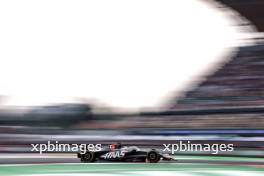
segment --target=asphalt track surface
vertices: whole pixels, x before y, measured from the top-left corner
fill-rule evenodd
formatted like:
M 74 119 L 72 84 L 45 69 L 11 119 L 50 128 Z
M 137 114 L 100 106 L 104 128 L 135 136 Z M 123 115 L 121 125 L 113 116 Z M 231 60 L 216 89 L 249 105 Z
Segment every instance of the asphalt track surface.
M 78 159 L 76 154 L 0 154 L 0 164 L 25 164 L 58 163 L 80 163 L 80 159 Z M 181 155 L 179 156 L 175 156 L 173 157 L 177 160 L 175 161 L 161 161 L 161 163 L 189 163 L 196 164 L 194 163 L 213 164 L 217 164 L 238 165 L 263 165 L 264 167 L 264 158 L 241 157 L 226 157 L 214 155 L 210 156 L 195 156 Z M 106 163 L 104 162 L 98 162 L 101 163 Z M 105 162 L 108 163 L 110 162 Z
M 105 176 L 120 175 L 118 176 L 127 175 L 138 175 L 143 176 L 154 175 L 152 176 L 161 175 L 167 175 L 188 176 L 192 175 L 197 176 L 258 176 L 264 175 L 264 158 L 231 157 L 211 156 L 175 156 L 178 161 L 170 162 L 161 162 L 156 164 L 140 163 L 103 163 L 99 162 L 93 163 L 81 163 L 75 154 L 45 154 L 41 155 L 37 154 L 0 154 L 0 176 L 38 176 L 36 175 L 45 176 L 82 176 L 86 175 Z
M 159 176 L 164 175 L 169 176 L 173 175 L 182 176 L 243 176 L 263 176 L 264 172 L 264 168 L 260 167 L 252 166 L 238 166 L 203 164 L 185 164 L 169 163 L 147 164 L 140 164 L 112 163 L 101 163 L 83 164 L 66 163 L 62 164 L 32 164 L 0 165 L 0 175 L 9 176 L 85 176 L 90 175 L 101 176 L 126 175 L 133 176 L 131 175 L 148 176 Z

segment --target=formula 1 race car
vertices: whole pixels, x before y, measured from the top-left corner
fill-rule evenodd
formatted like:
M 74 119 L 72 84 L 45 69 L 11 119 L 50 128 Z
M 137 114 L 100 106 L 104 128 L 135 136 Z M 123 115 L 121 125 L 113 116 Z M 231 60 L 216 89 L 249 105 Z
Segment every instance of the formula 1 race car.
M 162 154 L 157 151 L 153 149 L 146 151 L 141 150 L 137 147 L 136 146 L 126 147 L 127 146 L 121 147 L 121 144 L 113 144 L 106 148 L 105 148 L 100 151 L 91 152 L 93 151 L 87 151 L 83 154 L 79 153 L 77 155 L 81 160 L 81 162 L 90 163 L 88 162 L 102 161 L 123 162 L 139 162 L 156 163 L 160 161 L 161 160 L 163 160 L 170 161 L 175 159 L 173 158 L 167 154 Z

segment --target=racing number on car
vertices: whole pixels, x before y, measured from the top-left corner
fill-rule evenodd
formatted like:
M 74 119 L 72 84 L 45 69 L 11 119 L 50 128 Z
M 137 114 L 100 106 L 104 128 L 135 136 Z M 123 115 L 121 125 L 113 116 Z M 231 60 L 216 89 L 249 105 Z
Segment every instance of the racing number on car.
M 116 152 L 112 152 L 106 153 L 103 157 L 106 159 L 110 159 L 124 157 L 125 155 L 125 151 L 114 151 Z

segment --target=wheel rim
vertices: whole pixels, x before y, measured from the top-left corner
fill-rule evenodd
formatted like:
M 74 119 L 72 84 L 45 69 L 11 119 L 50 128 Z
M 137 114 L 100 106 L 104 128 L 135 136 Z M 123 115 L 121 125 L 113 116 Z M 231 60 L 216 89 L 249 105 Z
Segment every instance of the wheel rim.
M 156 158 L 156 154 L 154 153 L 150 153 L 149 157 L 151 160 L 155 160 Z
M 86 161 L 87 160 L 90 160 L 91 158 L 91 154 L 89 153 L 88 152 L 85 156 Z

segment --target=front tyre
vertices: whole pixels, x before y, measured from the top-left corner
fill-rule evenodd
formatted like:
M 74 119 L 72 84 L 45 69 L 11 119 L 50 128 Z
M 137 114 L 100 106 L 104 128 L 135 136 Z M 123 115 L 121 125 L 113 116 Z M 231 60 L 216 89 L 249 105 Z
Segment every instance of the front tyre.
M 146 160 L 148 163 L 155 163 L 159 162 L 161 157 L 160 156 L 160 155 L 157 151 L 153 150 L 151 150 L 151 151 L 147 153 Z

